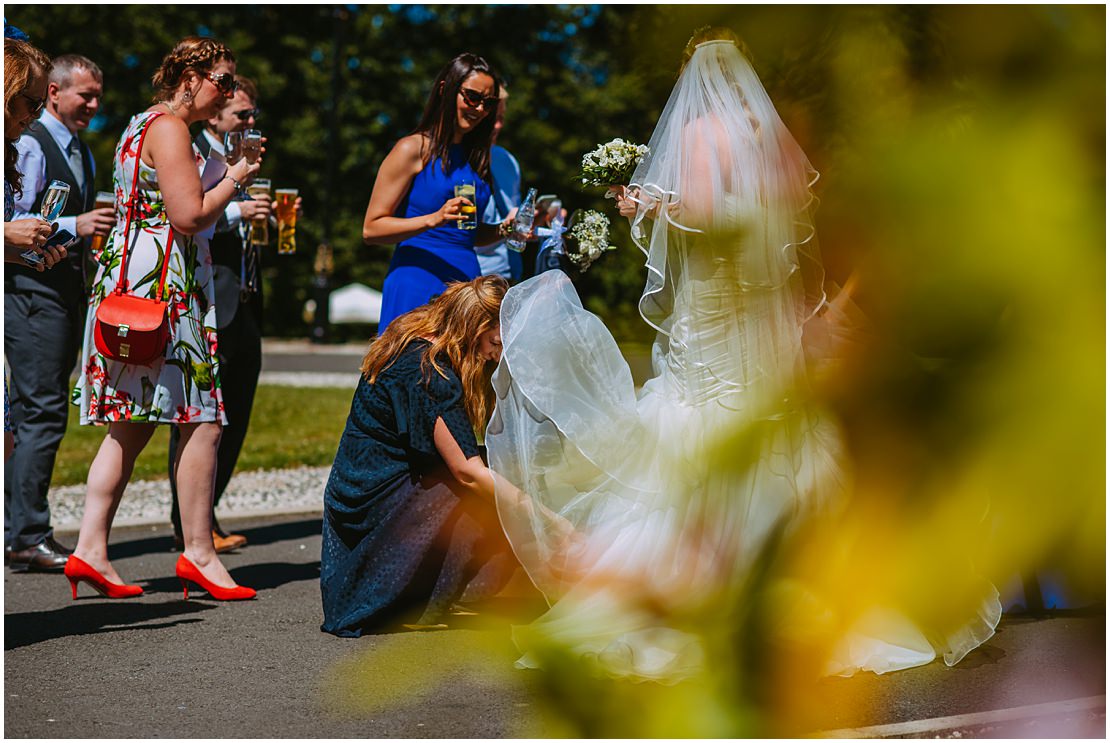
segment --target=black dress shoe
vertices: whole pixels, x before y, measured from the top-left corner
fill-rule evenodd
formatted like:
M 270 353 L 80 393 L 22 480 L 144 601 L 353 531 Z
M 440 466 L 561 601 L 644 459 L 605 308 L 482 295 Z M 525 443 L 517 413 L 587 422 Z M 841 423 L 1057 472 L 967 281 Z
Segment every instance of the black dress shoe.
M 57 541 L 52 537 L 46 537 L 45 544 L 55 552 L 68 557 L 69 555 L 73 554 L 73 550 L 66 547 Z
M 52 541 L 48 540 L 27 549 L 10 552 L 9 563 L 12 570 L 34 572 L 61 571 L 64 567 L 69 555 L 56 551 L 47 543 Z

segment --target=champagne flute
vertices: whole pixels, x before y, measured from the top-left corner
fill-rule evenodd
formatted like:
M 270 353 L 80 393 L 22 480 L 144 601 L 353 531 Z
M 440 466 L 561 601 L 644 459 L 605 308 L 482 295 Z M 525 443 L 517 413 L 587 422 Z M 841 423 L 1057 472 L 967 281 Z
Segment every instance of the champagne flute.
M 59 180 L 53 180 L 49 185 L 43 198 L 40 211 L 42 218 L 48 222 L 54 223 L 63 211 L 70 192 L 70 186 L 66 183 Z
M 260 130 L 253 129 L 249 129 L 243 132 L 242 141 L 242 154 L 251 165 L 259 160 L 261 153 L 262 134 Z
M 243 155 L 243 132 L 239 131 L 230 131 L 224 134 L 224 145 L 226 161 L 229 166 L 233 165 L 241 159 Z
M 47 188 L 42 200 L 40 210 L 40 218 L 53 225 L 64 209 L 67 200 L 70 192 L 70 186 L 66 183 L 59 180 L 52 180 Z M 45 264 L 45 260 L 40 254 L 33 250 L 24 250 L 20 255 L 26 262 L 34 264 Z

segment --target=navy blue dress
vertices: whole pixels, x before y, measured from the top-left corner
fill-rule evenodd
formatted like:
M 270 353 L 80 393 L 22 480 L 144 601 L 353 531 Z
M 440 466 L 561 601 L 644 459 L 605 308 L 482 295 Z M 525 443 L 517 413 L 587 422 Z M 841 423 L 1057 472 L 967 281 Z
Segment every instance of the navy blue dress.
M 492 504 L 457 488 L 434 444 L 434 423 L 441 417 L 468 459 L 480 453 L 465 409 L 461 384 L 455 373 L 442 363 L 447 380 L 432 371 L 426 386 L 420 359 L 429 342 L 420 340 L 411 343 L 372 385 L 361 377 L 325 491 L 321 564 L 321 590 L 324 618 L 322 630 L 340 636 L 354 637 L 421 610 L 420 624 L 435 624 L 456 601 L 486 598 L 504 586 L 515 565 Z
M 445 289 L 447 282 L 472 280 L 482 274 L 475 250 L 475 230 L 461 230 L 452 222 L 416 235 L 399 244 L 395 250 L 383 286 L 382 306 L 378 329 L 380 335 L 394 318 L 426 303 Z M 484 214 L 491 195 L 490 185 L 480 177 L 466 159 L 467 152 L 460 144 L 450 147 L 449 164 L 445 173 L 440 158 L 433 159 L 417 174 L 405 199 L 398 207 L 397 216 L 408 218 L 436 213 L 454 194 L 455 184 L 474 183 L 477 214 Z

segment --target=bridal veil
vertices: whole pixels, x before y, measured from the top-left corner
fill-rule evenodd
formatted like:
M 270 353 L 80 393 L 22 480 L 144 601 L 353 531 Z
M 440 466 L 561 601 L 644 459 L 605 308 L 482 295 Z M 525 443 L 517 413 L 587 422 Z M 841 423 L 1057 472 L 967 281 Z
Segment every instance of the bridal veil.
M 647 280 L 638 306 L 644 319 L 658 331 L 653 350 L 653 375 L 638 392 L 617 344 L 600 319 L 584 309 L 569 279 L 559 271 L 547 272 L 510 289 L 501 308 L 503 357 L 493 379 L 497 404 L 486 434 L 491 469 L 497 474 L 497 508 L 514 552 L 551 607 L 538 621 L 515 631 L 515 640 L 527 652 L 520 665 L 536 665 L 543 647 L 554 647 L 593 662 L 601 674 L 673 682 L 697 672 L 706 658 L 697 622 L 739 592 L 772 537 L 840 504 L 847 486 L 838 428 L 809 400 L 803 330 L 827 305 L 813 219 L 815 171 L 779 116 L 748 60 L 728 40 L 698 44 L 681 74 L 630 185 L 638 206 L 632 225 L 633 239 L 646 256 Z

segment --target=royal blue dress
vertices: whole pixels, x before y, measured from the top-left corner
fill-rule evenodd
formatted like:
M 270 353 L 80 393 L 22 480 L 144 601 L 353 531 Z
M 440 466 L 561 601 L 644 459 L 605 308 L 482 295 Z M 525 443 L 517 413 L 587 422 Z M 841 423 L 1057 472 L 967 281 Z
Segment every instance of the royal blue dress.
M 468 281 L 482 275 L 475 251 L 475 230 L 461 230 L 453 222 L 424 232 L 400 243 L 395 250 L 384 283 L 381 313 L 378 329 L 380 335 L 394 318 L 426 303 L 445 289 L 447 283 L 453 281 Z M 406 218 L 428 215 L 439 211 L 447 200 L 453 198 L 455 184 L 474 183 L 477 215 L 484 214 L 490 197 L 490 187 L 466 160 L 467 151 L 459 144 L 450 148 L 449 165 L 445 174 L 440 158 L 433 159 L 416 176 L 404 201 L 399 205 L 396 216 Z
M 361 377 L 324 494 L 321 587 L 325 632 L 352 638 L 399 620 L 431 625 L 443 618 L 455 601 L 476 601 L 493 595 L 506 583 L 516 565 L 492 504 L 457 488 L 434 444 L 435 421 L 441 417 L 467 458 L 480 452 L 463 401 L 462 385 L 448 365 L 446 380 L 433 371 L 426 386 L 420 359 L 429 342 L 421 340 L 411 343 L 372 385 Z

